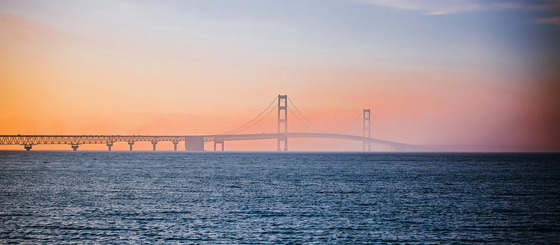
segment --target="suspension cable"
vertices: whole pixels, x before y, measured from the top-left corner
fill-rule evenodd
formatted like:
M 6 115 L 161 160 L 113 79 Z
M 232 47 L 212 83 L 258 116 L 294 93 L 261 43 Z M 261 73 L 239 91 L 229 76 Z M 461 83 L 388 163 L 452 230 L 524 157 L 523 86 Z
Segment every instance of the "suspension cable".
M 293 115 L 306 126 L 312 130 L 318 132 L 319 132 L 321 131 L 315 128 L 311 125 L 309 124 L 305 121 L 300 118 L 291 108 L 292 107 L 288 107 L 288 108 Z
M 315 129 L 317 128 L 315 127 L 313 127 L 313 125 L 299 110 L 296 105 L 292 102 L 290 98 L 288 96 L 288 100 L 290 103 L 296 110 L 303 119 L 302 121 L 304 121 L 305 120 L 308 125 L 309 123 L 309 127 L 314 128 L 316 128 L 313 130 L 319 131 Z
M 262 115 L 266 112 L 267 112 L 270 107 L 277 101 L 277 97 L 275 97 L 273 101 L 261 112 L 255 117 L 251 120 L 245 124 L 233 130 L 231 130 L 220 134 L 230 134 L 242 131 L 253 126 L 257 123 L 259 122 L 271 113 L 272 110 L 270 111 L 262 118 L 255 123 L 252 123 L 256 120 Z M 277 106 L 276 104 L 275 109 Z
M 263 120 L 272 112 L 277 108 L 277 105 L 276 105 L 267 112 L 269 113 L 267 113 L 262 117 L 261 118 L 250 125 L 242 129 L 236 130 L 238 131 L 230 132 L 231 135 L 231 133 L 235 133 L 243 131 L 250 128 L 251 127 L 257 124 Z
M 358 124 L 359 121 L 360 123 L 360 119 L 361 117 L 363 112 L 360 112 L 348 125 L 343 131 L 340 132 L 347 133 L 351 130 L 355 128 Z

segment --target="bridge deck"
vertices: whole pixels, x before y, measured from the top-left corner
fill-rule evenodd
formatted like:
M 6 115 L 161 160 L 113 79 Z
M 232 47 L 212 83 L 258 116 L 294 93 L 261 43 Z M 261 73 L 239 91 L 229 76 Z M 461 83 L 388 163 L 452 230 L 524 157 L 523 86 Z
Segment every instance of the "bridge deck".
M 150 142 L 154 143 L 161 142 L 172 142 L 175 144 L 185 141 L 186 137 L 203 137 L 204 142 L 220 142 L 231 141 L 254 140 L 277 139 L 281 137 L 294 138 L 320 138 L 335 139 L 359 141 L 391 146 L 391 147 L 402 148 L 415 147 L 412 145 L 372 138 L 350 135 L 322 133 L 288 133 L 284 134 L 266 133 L 260 134 L 247 134 L 225 135 L 0 135 L 0 145 L 24 145 L 28 146 L 46 144 L 65 144 L 69 145 L 92 144 L 110 144 L 118 142 L 126 142 L 130 143 L 137 142 Z

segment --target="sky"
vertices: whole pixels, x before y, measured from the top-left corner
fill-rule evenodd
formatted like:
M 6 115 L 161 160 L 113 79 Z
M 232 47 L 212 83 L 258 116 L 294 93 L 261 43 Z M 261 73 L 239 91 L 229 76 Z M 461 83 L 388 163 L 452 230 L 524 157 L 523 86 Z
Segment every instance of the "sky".
M 372 110 L 372 137 L 410 144 L 426 145 L 452 151 L 560 151 L 560 2 L 553 0 L 244 0 L 83 1 L 63 0 L 57 1 L 1 0 L 0 5 L 0 134 L 113 134 L 184 135 L 218 134 L 238 128 L 256 116 L 279 94 L 287 94 L 312 125 L 308 125 L 289 114 L 288 132 L 323 132 L 362 135 L 360 115 L 365 107 Z M 361 150 L 361 143 L 336 140 L 299 139 L 290 141 L 290 149 L 305 151 L 325 150 L 344 151 Z M 276 141 L 226 142 L 226 150 L 275 150 Z M 272 113 L 257 125 L 240 133 L 276 133 L 276 114 Z M 103 145 L 83 145 L 80 149 L 91 150 L 106 149 Z M 70 149 L 70 146 L 36 146 L 35 149 Z M 138 143 L 137 149 L 151 150 L 151 144 Z M 157 149 L 170 150 L 173 144 L 160 143 Z M 115 150 L 127 150 L 128 144 L 115 144 Z M 1 146 L 0 149 L 22 149 L 22 146 Z M 375 150 L 387 150 L 382 146 L 374 146 Z

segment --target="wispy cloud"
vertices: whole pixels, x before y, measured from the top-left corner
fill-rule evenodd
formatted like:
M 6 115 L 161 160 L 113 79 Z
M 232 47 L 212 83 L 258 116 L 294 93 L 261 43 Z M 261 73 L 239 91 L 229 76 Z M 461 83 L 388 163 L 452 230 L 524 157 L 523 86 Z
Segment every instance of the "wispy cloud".
M 471 11 L 476 11 L 482 9 L 483 6 L 480 3 L 480 1 L 466 0 L 458 0 L 454 1 L 444 0 L 361 0 L 362 2 L 370 4 L 393 8 L 399 9 L 419 11 L 423 12 L 427 14 L 435 15 L 442 14 L 448 14 Z
M 541 18 L 536 20 L 535 22 L 541 24 L 552 24 L 556 25 L 560 27 L 560 17 L 552 17 L 550 18 Z
M 481 11 L 508 10 L 506 9 L 517 10 L 540 11 L 556 11 L 560 10 L 560 1 L 556 0 L 500 0 L 496 1 L 480 0 L 359 0 L 359 1 L 370 4 L 394 8 L 400 9 L 420 11 L 430 15 L 439 15 Z

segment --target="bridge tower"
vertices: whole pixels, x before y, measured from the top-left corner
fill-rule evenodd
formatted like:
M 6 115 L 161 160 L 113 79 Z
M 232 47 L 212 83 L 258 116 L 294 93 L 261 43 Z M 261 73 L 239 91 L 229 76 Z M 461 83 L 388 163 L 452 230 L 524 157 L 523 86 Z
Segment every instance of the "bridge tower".
M 287 95 L 278 95 L 278 133 L 277 150 L 281 152 L 281 147 L 282 141 L 284 144 L 284 151 L 288 151 L 287 132 L 288 127 L 287 124 L 287 115 L 288 115 L 287 111 L 288 107 L 287 106 L 288 100 Z
M 371 138 L 371 113 L 370 109 L 364 109 L 363 112 L 363 137 Z M 363 144 L 363 151 L 366 151 L 366 145 L 367 147 L 367 151 L 371 151 L 371 142 L 367 141 L 364 141 Z

